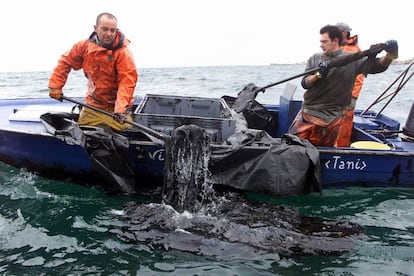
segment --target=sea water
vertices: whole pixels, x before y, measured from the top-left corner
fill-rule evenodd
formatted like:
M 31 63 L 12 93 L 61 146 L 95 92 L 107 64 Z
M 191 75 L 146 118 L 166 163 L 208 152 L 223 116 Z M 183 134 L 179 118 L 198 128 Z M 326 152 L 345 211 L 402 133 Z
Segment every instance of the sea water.
M 121 219 L 125 204 L 131 201 L 148 203 L 148 199 L 141 196 L 117 196 L 108 194 L 98 188 L 82 186 L 74 183 L 46 179 L 23 170 L 0 163 L 0 274 L 7 275 L 299 275 L 414 275 L 414 189 L 375 188 L 325 189 L 322 194 L 314 194 L 275 198 L 251 194 L 251 200 L 290 206 L 296 209 L 304 215 L 348 221 L 362 225 L 365 230 L 365 236 L 356 248 L 338 256 L 318 256 L 284 257 L 273 254 L 264 255 L 251 253 L 248 257 L 203 256 L 184 251 L 155 248 L 144 242 L 129 242 L 114 234 L 114 229 L 121 229 L 127 225 Z M 234 96 L 246 85 L 250 83 L 263 86 L 301 74 L 305 68 L 303 63 L 280 65 L 165 68 L 140 68 L 136 95 L 161 94 L 209 97 Z M 0 73 L 0 98 L 33 98 L 48 97 L 47 85 L 50 72 L 21 72 L 17 73 Z M 387 72 L 367 77 L 356 109 L 366 109 L 404 69 L 405 65 L 392 65 Z M 414 79 L 396 95 L 391 104 L 382 112 L 400 121 L 403 127 L 413 101 Z M 83 96 L 85 92 L 86 82 L 81 72 L 72 72 L 63 93 L 68 97 Z M 259 94 L 257 100 L 262 103 L 277 103 L 286 83 L 282 83 Z M 288 82 L 298 86 L 295 97 L 302 100 L 303 90 L 300 86 L 300 77 Z

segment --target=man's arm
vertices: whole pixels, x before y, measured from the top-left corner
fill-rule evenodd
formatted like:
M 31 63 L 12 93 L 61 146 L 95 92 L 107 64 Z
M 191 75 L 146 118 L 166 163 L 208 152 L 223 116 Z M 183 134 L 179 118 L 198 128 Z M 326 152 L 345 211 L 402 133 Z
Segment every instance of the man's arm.
M 388 40 L 384 44 L 383 43 L 384 47 L 383 49 L 387 52 L 386 55 L 380 58 L 376 58 L 372 56 L 369 56 L 367 60 L 365 60 L 362 68 L 360 72 L 360 73 L 364 73 L 364 75 L 370 74 L 374 74 L 383 72 L 388 69 L 389 65 L 391 64 L 394 59 L 398 58 L 398 44 L 396 40 Z
M 117 61 L 118 82 L 118 87 L 117 96 L 114 109 L 114 112 L 124 114 L 129 107 L 131 106 L 133 99 L 134 90 L 138 80 L 138 74 L 133 56 L 127 47 L 118 50 L 120 55 Z

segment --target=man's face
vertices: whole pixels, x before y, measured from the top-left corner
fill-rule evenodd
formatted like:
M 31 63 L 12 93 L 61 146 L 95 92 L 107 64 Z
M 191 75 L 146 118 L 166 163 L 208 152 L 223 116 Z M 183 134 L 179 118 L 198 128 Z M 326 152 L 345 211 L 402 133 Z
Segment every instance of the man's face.
M 105 16 L 103 16 L 100 20 L 99 24 L 94 26 L 94 27 L 96 34 L 97 32 L 98 38 L 103 47 L 107 47 L 111 46 L 116 36 L 117 28 L 117 23 L 115 19 L 112 19 Z
M 339 48 L 338 39 L 336 38 L 333 40 L 330 39 L 328 33 L 323 33 L 325 34 L 321 34 L 320 39 L 320 46 L 324 54 L 328 54 L 337 51 Z

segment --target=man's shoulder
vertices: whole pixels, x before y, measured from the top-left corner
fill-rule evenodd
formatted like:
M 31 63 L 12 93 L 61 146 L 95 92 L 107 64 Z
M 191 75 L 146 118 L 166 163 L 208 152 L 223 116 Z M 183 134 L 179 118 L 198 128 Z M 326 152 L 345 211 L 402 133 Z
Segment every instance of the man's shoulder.
M 342 45 L 342 48 L 344 52 L 354 53 L 358 52 L 361 52 L 361 50 L 358 45 L 351 45 L 347 44 L 349 45 Z
M 79 41 L 74 44 L 74 46 L 79 46 L 77 47 L 81 46 L 84 46 L 90 44 L 88 43 L 92 43 L 88 40 L 90 39 L 83 39 Z
M 85 51 L 88 47 L 88 46 L 90 43 L 88 39 L 84 39 L 79 41 L 74 44 L 71 51 L 81 52 Z

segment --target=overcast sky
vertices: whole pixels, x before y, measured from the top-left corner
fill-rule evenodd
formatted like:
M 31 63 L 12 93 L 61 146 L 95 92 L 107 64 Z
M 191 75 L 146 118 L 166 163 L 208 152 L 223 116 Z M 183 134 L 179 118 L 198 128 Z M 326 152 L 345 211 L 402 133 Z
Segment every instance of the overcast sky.
M 2 2 L 0 21 L 3 28 L 0 49 L 0 72 L 19 71 L 49 71 L 54 67 L 60 55 L 78 41 L 87 38 L 93 30 L 97 14 L 104 12 L 112 12 L 118 19 L 118 26 L 131 41 L 130 47 L 134 54 L 137 67 L 206 66 L 223 65 L 267 65 L 273 63 L 292 63 L 305 61 L 312 54 L 319 51 L 319 29 L 326 24 L 334 24 L 338 22 L 346 22 L 353 28 L 352 34 L 358 34 L 361 48 L 366 50 L 372 44 L 391 39 L 398 39 L 400 50 L 400 60 L 414 58 L 414 41 L 411 2 L 403 0 L 385 1 L 365 1 L 359 0 L 327 1 L 291 0 L 286 1 L 268 0 L 143 0 L 130 1 L 82 0 L 61 1 L 53 0 L 14 0 Z

